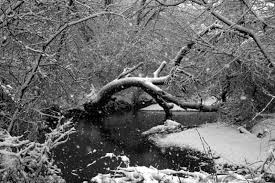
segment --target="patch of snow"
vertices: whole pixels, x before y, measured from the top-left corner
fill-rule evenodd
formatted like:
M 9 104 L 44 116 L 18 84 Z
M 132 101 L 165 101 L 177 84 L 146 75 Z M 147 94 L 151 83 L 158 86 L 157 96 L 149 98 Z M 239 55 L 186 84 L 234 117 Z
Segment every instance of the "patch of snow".
M 176 147 L 196 149 L 204 153 L 208 146 L 212 153 L 221 157 L 220 159 L 216 160 L 216 162 L 221 163 L 240 164 L 244 165 L 253 164 L 253 166 L 257 166 L 265 160 L 270 144 L 268 139 L 261 139 L 257 138 L 254 134 L 246 133 L 240 133 L 236 126 L 231 126 L 219 123 L 212 124 L 207 124 L 199 128 L 195 128 L 180 132 L 166 135 L 167 136 L 154 136 L 149 140 L 153 140 L 154 144 L 161 148 Z
M 147 136 L 157 134 L 165 134 L 172 133 L 180 131 L 182 131 L 183 127 L 181 124 L 175 121 L 170 120 L 166 120 L 164 123 L 164 125 L 158 125 L 142 133 L 143 136 Z
M 117 170 L 113 170 L 114 174 L 99 174 L 95 177 L 91 179 L 91 182 L 102 183 L 110 182 L 117 183 L 135 182 L 152 183 L 166 182 L 173 183 L 195 183 L 210 182 L 208 183 L 215 182 L 220 182 L 241 183 L 246 183 L 255 182 L 254 176 L 252 179 L 235 173 L 231 173 L 212 176 L 205 172 L 189 172 L 184 170 L 174 171 L 176 170 L 167 169 L 159 170 L 155 168 L 150 166 L 149 168 L 144 166 L 135 166 L 137 167 L 118 168 Z
M 113 153 L 106 153 L 104 157 L 106 157 L 113 158 L 117 156 Z
M 154 104 L 149 106 L 148 106 L 144 108 L 139 109 L 142 111 L 163 111 L 163 108 L 158 104 Z M 172 107 L 171 111 L 186 111 L 186 110 L 175 104 L 173 104 L 173 109 Z M 173 103 L 168 103 L 171 104 Z
M 130 163 L 130 159 L 126 156 L 125 155 L 123 156 L 117 156 L 120 157 L 122 162 L 128 167 Z

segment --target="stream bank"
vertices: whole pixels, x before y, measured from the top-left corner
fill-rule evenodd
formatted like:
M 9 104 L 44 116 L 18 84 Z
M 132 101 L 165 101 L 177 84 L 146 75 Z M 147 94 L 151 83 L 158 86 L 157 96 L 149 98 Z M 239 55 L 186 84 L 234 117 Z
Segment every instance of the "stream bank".
M 275 118 L 274 118 L 264 120 L 259 123 L 252 129 L 252 133 L 240 131 L 237 126 L 221 123 L 215 123 L 205 124 L 197 128 L 188 129 L 184 131 L 168 134 L 164 136 L 162 135 L 153 135 L 149 138 L 151 142 L 160 148 L 172 148 L 170 147 L 193 149 L 203 153 L 207 154 L 211 153 L 214 157 L 220 157 L 214 160 L 216 164 L 228 164 L 246 166 L 253 168 L 259 168 L 270 154 L 270 150 L 274 148 L 275 130 Z M 263 133 L 261 132 L 266 132 L 265 136 L 258 138 L 257 135 Z M 269 171 L 275 172 L 275 168 L 271 166 Z

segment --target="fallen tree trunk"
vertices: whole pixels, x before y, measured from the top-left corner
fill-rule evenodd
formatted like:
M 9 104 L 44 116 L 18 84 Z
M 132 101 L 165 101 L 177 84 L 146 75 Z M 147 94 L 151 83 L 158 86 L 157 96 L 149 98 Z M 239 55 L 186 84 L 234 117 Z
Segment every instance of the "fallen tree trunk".
M 116 79 L 104 86 L 97 94 L 94 98 L 90 99 L 90 101 L 84 104 L 84 108 L 88 113 L 97 111 L 101 111 L 103 106 L 105 106 L 111 99 L 112 95 L 116 93 L 131 87 L 139 87 L 155 99 L 158 104 L 164 109 L 166 115 L 166 119 L 172 119 L 172 114 L 170 110 L 173 106 L 166 102 L 170 102 L 178 105 L 183 108 L 188 109 L 186 108 L 196 109 L 207 112 L 217 111 L 219 106 L 207 106 L 200 103 L 190 103 L 179 100 L 177 98 L 161 89 L 158 85 L 162 85 L 169 79 L 169 75 L 160 77 L 158 76 L 160 71 L 162 70 L 166 63 L 167 62 L 163 62 L 159 68 L 157 69 L 152 78 L 134 77 L 121 77 L 121 75 L 125 75 L 123 73 L 120 75 L 119 79 Z M 138 64 L 141 65 L 143 64 Z M 137 68 L 139 67 L 134 67 Z
M 163 82 L 162 79 L 158 78 L 150 78 L 130 77 L 126 77 L 128 78 L 117 79 L 109 83 L 103 87 L 92 101 L 84 104 L 84 109 L 88 112 L 90 111 L 101 110 L 102 106 L 106 105 L 110 100 L 112 95 L 118 92 L 126 89 L 132 87 L 138 87 L 142 88 L 145 92 L 152 96 L 160 106 L 164 108 L 166 114 L 166 118 L 168 118 L 168 119 L 172 117 L 172 112 L 171 114 L 170 110 L 172 106 L 166 103 L 166 102 L 159 94 L 162 90 L 157 86 L 152 83 L 156 82 L 154 83 L 159 83 Z

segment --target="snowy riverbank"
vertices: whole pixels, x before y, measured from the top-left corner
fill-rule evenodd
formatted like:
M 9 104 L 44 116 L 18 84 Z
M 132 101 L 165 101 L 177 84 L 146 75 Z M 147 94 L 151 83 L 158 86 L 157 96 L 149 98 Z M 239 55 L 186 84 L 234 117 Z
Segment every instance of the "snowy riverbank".
M 225 124 L 218 123 L 206 124 L 198 128 L 194 128 L 179 132 L 165 135 L 154 135 L 149 138 L 157 146 L 161 148 L 176 147 L 185 148 L 189 148 L 200 151 L 205 153 L 209 153 L 209 149 L 215 157 L 219 157 L 221 158 L 214 160 L 218 163 L 238 164 L 243 165 L 254 167 L 260 166 L 266 158 L 268 154 L 269 150 L 273 144 L 271 140 L 274 135 L 274 130 L 271 128 L 269 128 L 269 134 L 265 137 L 261 138 L 257 138 L 255 134 L 249 133 L 240 133 L 237 127 Z M 273 125 L 275 122 L 273 119 Z

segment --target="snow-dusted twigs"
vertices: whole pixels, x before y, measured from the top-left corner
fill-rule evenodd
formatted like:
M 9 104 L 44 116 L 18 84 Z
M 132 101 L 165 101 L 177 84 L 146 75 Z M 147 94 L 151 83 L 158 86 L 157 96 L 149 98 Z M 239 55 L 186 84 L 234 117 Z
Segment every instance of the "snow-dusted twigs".
M 53 166 L 53 161 L 50 157 L 50 151 L 57 146 L 62 143 L 66 142 L 68 136 L 76 131 L 71 126 L 71 122 L 66 122 L 66 123 L 58 127 L 48 134 L 46 135 L 46 139 L 44 143 L 32 142 L 28 140 L 21 140 L 22 136 L 15 137 L 11 136 L 8 132 L 4 130 L 0 131 L 0 172 L 2 172 L 0 177 L 0 181 L 6 182 L 7 180 L 11 180 L 14 182 L 27 182 L 31 181 L 40 182 L 47 182 L 50 180 L 63 180 L 59 175 L 60 171 L 54 164 Z
M 191 1 L 201 6 L 203 6 L 215 17 L 219 20 L 227 25 L 234 30 L 235 30 L 243 34 L 246 34 L 252 38 L 258 47 L 260 51 L 264 56 L 266 59 L 268 66 L 273 68 L 274 66 L 274 61 L 271 57 L 271 55 L 267 52 L 266 48 L 262 42 L 261 41 L 258 34 L 254 31 L 253 30 L 240 25 L 233 22 L 229 19 L 221 14 L 217 11 L 213 10 L 213 9 L 212 5 L 202 1 L 193 0 Z
M 33 64 L 31 69 L 25 80 L 20 87 L 18 91 L 16 96 L 16 100 L 19 106 L 21 105 L 21 102 L 25 93 L 25 92 L 29 86 L 35 76 L 44 56 L 44 54 L 52 42 L 65 30 L 73 26 L 78 24 L 89 20 L 106 14 L 111 15 L 115 15 L 124 18 L 123 15 L 118 14 L 113 12 L 108 12 L 104 11 L 102 12 L 96 13 L 80 19 L 67 23 L 63 26 L 61 27 L 52 35 L 42 44 L 42 47 L 36 59 Z M 15 111 L 8 127 L 8 132 L 11 132 L 18 115 L 20 112 L 20 108 L 21 107 L 17 107 Z
M 179 72 L 185 75 L 190 78 L 194 78 L 193 75 L 183 70 L 179 70 L 179 67 L 182 60 L 190 51 L 196 43 L 192 41 L 186 45 L 182 47 L 172 61 L 174 66 L 168 75 L 164 76 L 159 76 L 161 71 L 163 70 L 166 65 L 166 62 L 162 62 L 158 68 L 153 73 L 153 77 L 127 77 L 129 73 L 133 72 L 138 68 L 144 64 L 141 63 L 131 69 L 123 71 L 117 78 L 101 88 L 101 89 L 94 97 L 84 104 L 84 108 L 88 113 L 97 111 L 101 111 L 100 107 L 106 105 L 110 100 L 112 95 L 118 92 L 131 87 L 138 87 L 142 89 L 147 93 L 153 97 L 156 101 L 164 110 L 166 114 L 166 119 L 170 119 L 173 117 L 170 109 L 174 106 L 168 103 L 169 102 L 176 104 L 183 108 L 198 109 L 202 111 L 217 111 L 218 106 L 207 106 L 200 103 L 189 103 L 181 101 L 174 96 L 166 92 L 158 86 L 166 84 L 171 78 L 173 71 Z M 223 28 L 218 24 L 214 23 L 208 27 L 203 31 L 199 33 L 199 37 L 204 35 L 213 30 Z
M 128 69 L 126 69 L 119 75 L 117 79 L 120 79 L 126 76 L 140 67 L 144 65 L 144 63 L 142 62 L 132 68 Z
M 267 95 L 271 97 L 270 101 L 266 104 L 264 108 L 253 117 L 250 121 L 250 122 L 255 120 L 258 116 L 262 114 L 273 101 L 275 98 L 275 96 L 271 94 L 265 90 L 263 88 L 263 92 Z
M 157 70 L 153 73 L 153 77 L 155 78 L 159 77 L 160 72 L 164 69 L 167 63 L 166 61 L 163 61 Z
M 262 182 L 262 179 L 257 177 L 249 178 L 245 176 L 236 173 L 232 173 L 213 175 L 209 174 L 205 172 L 192 172 L 181 170 L 177 170 L 179 171 L 169 169 L 159 170 L 153 167 L 138 166 L 134 167 L 118 168 L 118 170 L 113 171 L 113 174 L 99 174 L 90 181 L 98 183 L 109 182 L 158 182 L 181 183 L 195 183 L 210 182 L 208 183 L 215 182 L 224 182 L 245 183 L 252 183 Z

